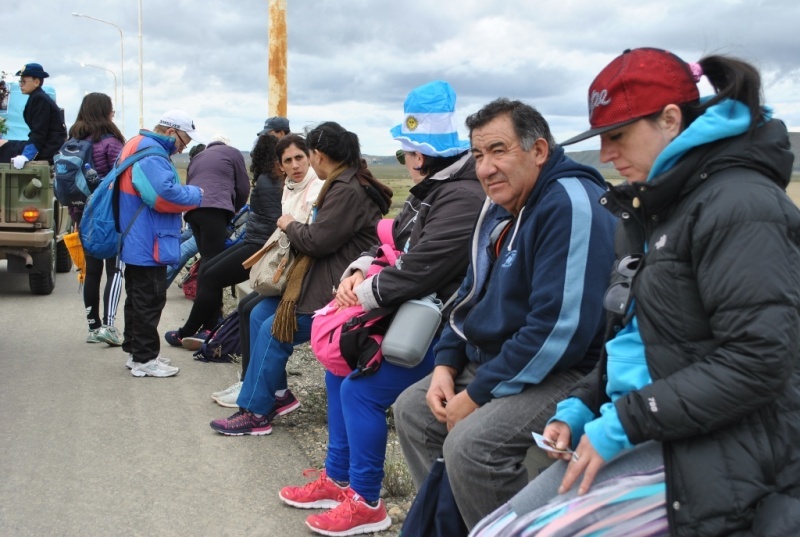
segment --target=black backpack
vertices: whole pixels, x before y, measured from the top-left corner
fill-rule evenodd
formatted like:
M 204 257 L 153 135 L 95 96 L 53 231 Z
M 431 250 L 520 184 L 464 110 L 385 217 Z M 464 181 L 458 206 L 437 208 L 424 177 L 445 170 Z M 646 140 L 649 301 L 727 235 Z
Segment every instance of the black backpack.
M 75 138 L 69 138 L 61 147 L 58 152 L 53 158 L 55 170 L 55 194 L 61 206 L 78 206 L 83 205 L 88 197 L 95 189 L 99 183 L 98 176 L 93 163 L 93 142 L 89 140 L 83 140 Z
M 194 353 L 194 359 L 205 362 L 232 362 L 234 355 L 241 355 L 241 344 L 239 331 L 240 321 L 238 309 L 234 310 L 212 329 L 208 337 L 199 350 Z

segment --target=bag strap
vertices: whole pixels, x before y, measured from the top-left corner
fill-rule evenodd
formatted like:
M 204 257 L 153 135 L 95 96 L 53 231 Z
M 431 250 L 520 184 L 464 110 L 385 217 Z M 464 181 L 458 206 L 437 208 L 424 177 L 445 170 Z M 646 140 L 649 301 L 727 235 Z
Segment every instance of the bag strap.
M 377 224 L 377 235 L 379 240 L 381 244 L 386 244 L 390 245 L 394 248 L 395 247 L 393 234 L 392 231 L 394 219 L 384 218 L 379 220 Z
M 119 199 L 119 177 L 121 173 L 138 161 L 145 157 L 159 155 L 169 159 L 167 152 L 161 146 L 151 146 L 138 151 L 124 159 L 121 163 L 119 161 L 115 164 L 114 193 L 117 203 L 116 211 L 118 216 L 119 209 L 118 207 Z M 122 242 L 131 229 L 135 221 L 143 209 L 146 204 L 142 201 L 128 225 L 118 238 L 117 245 L 117 258 L 119 259 L 122 247 Z M 118 220 L 115 224 L 118 230 Z

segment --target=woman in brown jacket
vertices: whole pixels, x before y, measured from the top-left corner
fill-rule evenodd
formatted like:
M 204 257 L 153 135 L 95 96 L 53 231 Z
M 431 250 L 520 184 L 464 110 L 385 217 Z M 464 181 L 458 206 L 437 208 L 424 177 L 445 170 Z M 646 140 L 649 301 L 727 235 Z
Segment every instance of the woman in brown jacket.
M 300 223 L 287 213 L 278 219 L 277 225 L 285 231 L 298 255 L 288 275 L 287 287 L 282 297 L 267 297 L 251 311 L 250 332 L 258 336 L 251 339 L 251 357 L 237 403 L 240 410 L 228 418 L 211 421 L 212 429 L 226 435 L 265 435 L 271 433 L 271 421 L 296 409 L 301 405 L 288 389 L 285 368 L 294 346 L 310 341 L 312 313 L 332 300 L 341 275 L 352 260 L 376 242 L 376 223 L 388 210 L 391 200 L 391 191 L 374 179 L 361 158 L 358 136 L 333 122 L 325 122 L 309 132 L 306 141 L 311 152 L 310 161 L 319 178 L 325 181 L 313 210 L 311 223 Z

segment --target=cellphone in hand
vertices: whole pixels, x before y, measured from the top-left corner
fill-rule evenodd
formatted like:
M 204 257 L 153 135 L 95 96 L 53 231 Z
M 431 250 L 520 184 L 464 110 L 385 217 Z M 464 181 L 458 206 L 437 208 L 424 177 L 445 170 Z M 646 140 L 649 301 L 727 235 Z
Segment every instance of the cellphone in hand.
M 546 451 L 563 454 L 571 454 L 572 450 L 568 448 L 563 449 L 557 449 L 553 441 L 542 436 L 542 435 L 532 431 L 532 435 L 538 447 Z

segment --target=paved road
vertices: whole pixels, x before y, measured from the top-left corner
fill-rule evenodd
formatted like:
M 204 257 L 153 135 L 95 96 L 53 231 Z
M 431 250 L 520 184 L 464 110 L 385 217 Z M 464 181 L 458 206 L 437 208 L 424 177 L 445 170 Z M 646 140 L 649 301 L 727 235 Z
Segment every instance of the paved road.
M 133 378 L 124 366 L 126 356 L 117 348 L 85 343 L 86 325 L 74 273 L 59 274 L 53 296 L 30 296 L 26 275 L 6 273 L 4 260 L 0 264 L 0 536 L 105 536 L 109 535 L 176 536 L 256 535 L 289 537 L 313 535 L 302 523 L 308 512 L 284 506 L 276 496 L 280 486 L 301 481 L 301 472 L 309 463 L 288 431 L 277 425 L 268 437 L 225 437 L 212 432 L 207 422 L 228 412 L 212 402 L 208 394 L 235 381 L 236 365 L 195 362 L 188 351 L 163 346 L 161 352 L 182 368 L 179 375 L 169 379 Z M 159 332 L 181 325 L 191 305 L 177 288 L 171 288 Z

